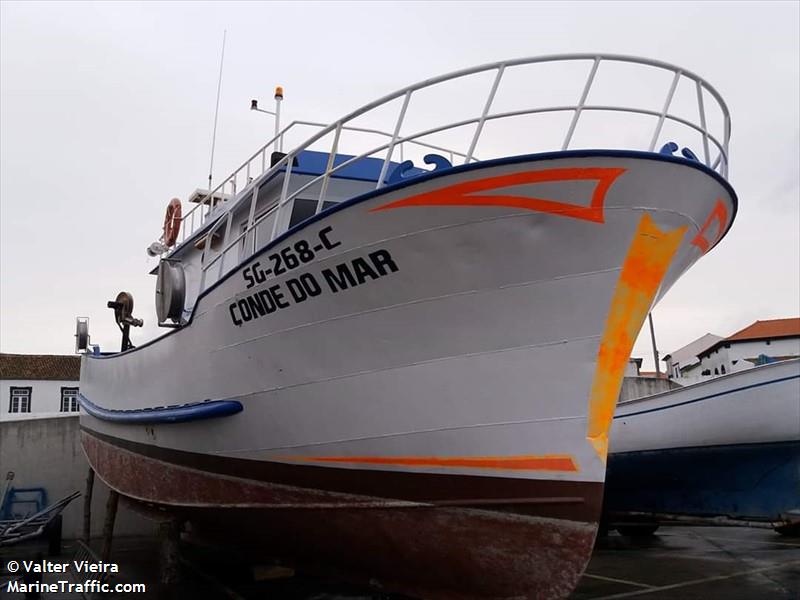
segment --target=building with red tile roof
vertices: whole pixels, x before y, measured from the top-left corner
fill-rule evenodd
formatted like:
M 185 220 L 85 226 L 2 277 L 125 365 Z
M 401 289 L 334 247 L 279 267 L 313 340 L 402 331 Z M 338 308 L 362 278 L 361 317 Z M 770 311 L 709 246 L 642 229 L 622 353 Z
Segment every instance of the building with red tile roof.
M 791 318 L 757 321 L 732 335 L 727 338 L 728 341 L 751 340 L 776 339 L 787 337 L 800 337 L 800 317 L 796 318 Z
M 68 355 L 46 355 L 0 354 L 0 420 L 15 420 L 43 416 L 66 415 L 79 412 L 78 383 L 80 376 L 80 357 Z
M 701 375 L 720 375 L 777 360 L 784 360 L 800 356 L 800 318 L 785 318 L 769 320 L 759 320 L 716 343 L 699 353 Z

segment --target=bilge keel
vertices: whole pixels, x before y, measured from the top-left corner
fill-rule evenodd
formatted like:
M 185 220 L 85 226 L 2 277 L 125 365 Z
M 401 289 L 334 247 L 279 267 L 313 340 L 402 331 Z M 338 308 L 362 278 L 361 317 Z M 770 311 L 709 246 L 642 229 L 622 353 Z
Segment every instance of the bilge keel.
M 85 354 L 81 374 L 83 446 L 99 476 L 123 495 L 161 505 L 191 520 L 194 530 L 217 540 L 334 566 L 346 575 L 424 598 L 559 598 L 570 594 L 589 559 L 600 515 L 609 429 L 626 362 L 647 312 L 681 275 L 725 235 L 736 214 L 736 197 L 727 180 L 729 121 L 724 102 L 708 83 L 687 71 L 663 63 L 620 56 L 575 55 L 513 60 L 468 69 L 404 88 L 325 127 L 287 152 L 275 152 L 299 124 L 290 124 L 180 220 L 182 240 L 176 241 L 171 220 L 162 243 L 157 288 L 158 320 L 174 329 L 156 340 L 114 355 Z M 666 83 L 659 109 L 591 105 L 589 91 L 606 66 L 615 63 L 664 74 Z M 495 123 L 552 114 L 568 117 L 563 139 L 549 151 L 494 156 L 486 136 Z M 422 110 L 428 89 L 477 76 L 488 83 L 476 114 L 465 120 L 414 129 L 412 112 Z M 648 119 L 644 147 L 569 147 L 584 114 L 609 112 Z M 585 65 L 578 105 L 536 106 L 537 66 Z M 497 107 L 506 78 L 523 76 L 530 104 L 513 110 Z M 699 102 L 693 120 L 670 113 L 670 102 L 679 86 L 688 86 Z M 348 156 L 347 136 L 370 132 L 378 143 Z M 392 106 L 385 134 L 359 119 Z M 450 150 L 438 135 L 467 130 L 465 145 Z M 697 141 L 694 152 L 663 139 L 667 130 Z M 713 106 L 721 115 L 719 133 L 707 127 L 706 110 Z

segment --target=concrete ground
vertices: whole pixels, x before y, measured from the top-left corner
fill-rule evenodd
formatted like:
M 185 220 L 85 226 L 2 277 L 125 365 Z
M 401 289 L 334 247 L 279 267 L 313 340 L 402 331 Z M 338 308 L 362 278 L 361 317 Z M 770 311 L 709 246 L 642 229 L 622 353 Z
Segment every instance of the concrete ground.
M 645 600 L 796 600 L 800 599 L 800 539 L 781 536 L 768 529 L 752 529 L 737 527 L 663 527 L 651 538 L 637 539 L 625 537 L 614 532 L 599 540 L 590 563 L 571 600 L 607 600 L 619 598 L 641 598 Z
M 599 540 L 587 571 L 569 600 L 604 600 L 641 597 L 645 600 L 800 600 L 800 538 L 782 537 L 769 530 L 732 527 L 662 527 L 655 536 L 644 539 L 633 539 L 613 533 Z M 211 559 L 216 568 L 208 569 L 208 558 L 191 551 L 192 563 L 202 567 L 197 571 L 186 571 L 186 582 L 177 598 L 231 598 L 245 600 L 267 598 L 283 600 L 399 600 L 400 596 L 389 596 L 328 579 L 301 574 L 292 577 L 268 578 L 287 574 L 287 570 L 266 566 L 258 569 L 260 582 L 253 582 L 252 570 L 232 560 Z M 156 598 L 159 558 L 157 543 L 153 538 L 117 538 L 111 559 L 120 564 L 121 572 L 115 581 L 148 584 L 148 594 L 120 594 L 121 597 Z M 38 552 L 46 552 L 46 547 L 32 543 L 20 547 L 0 549 L 0 583 L 9 577 L 4 571 L 8 561 L 32 557 Z M 42 600 L 74 600 L 79 595 L 47 594 Z M 67 560 L 74 548 L 74 543 L 66 542 L 61 560 Z M 0 593 L 1 598 L 24 598 L 23 594 Z M 45 576 L 45 581 L 63 579 L 62 574 Z

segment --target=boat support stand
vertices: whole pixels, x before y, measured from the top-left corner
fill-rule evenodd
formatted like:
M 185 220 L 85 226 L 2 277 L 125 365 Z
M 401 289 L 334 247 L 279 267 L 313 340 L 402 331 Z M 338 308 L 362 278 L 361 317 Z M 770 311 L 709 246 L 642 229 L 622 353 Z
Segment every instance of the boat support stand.
M 175 593 L 180 583 L 180 568 L 181 558 L 179 550 L 181 535 L 184 525 L 183 519 L 174 516 L 163 521 L 163 516 L 159 515 L 158 536 L 161 556 L 160 567 L 160 582 L 158 596 L 159 600 L 170 600 L 181 597 Z M 116 490 L 110 489 L 108 498 L 102 536 L 103 540 L 100 560 L 106 563 L 110 562 L 110 557 L 114 530 L 120 495 Z M 94 485 L 95 473 L 93 469 L 89 467 L 86 480 L 86 488 L 84 496 L 84 507 L 83 540 L 88 548 L 91 535 L 91 505 Z M 153 511 L 133 500 L 127 499 L 133 509 L 147 516 L 154 517 Z

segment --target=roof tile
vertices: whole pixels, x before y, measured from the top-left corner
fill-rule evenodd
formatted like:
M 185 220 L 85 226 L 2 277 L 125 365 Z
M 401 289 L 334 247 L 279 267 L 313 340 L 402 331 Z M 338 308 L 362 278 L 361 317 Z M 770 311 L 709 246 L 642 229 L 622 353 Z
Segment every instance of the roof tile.
M 741 330 L 728 337 L 727 341 L 751 340 L 786 337 L 800 336 L 800 317 L 798 318 L 792 318 L 757 321 Z
M 53 380 L 78 381 L 80 377 L 80 357 L 71 355 L 36 355 L 14 354 L 0 354 L 0 380 Z

